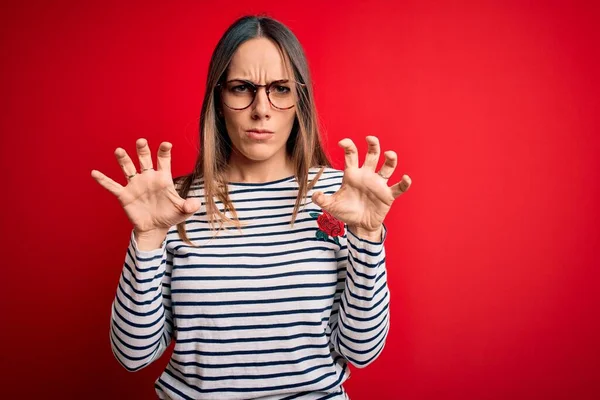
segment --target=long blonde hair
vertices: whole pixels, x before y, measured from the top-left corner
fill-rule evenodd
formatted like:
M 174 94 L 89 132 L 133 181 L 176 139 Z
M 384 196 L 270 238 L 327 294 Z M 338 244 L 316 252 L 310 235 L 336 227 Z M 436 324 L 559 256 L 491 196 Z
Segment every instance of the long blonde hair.
M 200 149 L 193 172 L 187 175 L 174 179 L 181 197 L 186 198 L 194 181 L 198 178 L 203 178 L 204 184 L 205 205 L 208 219 L 212 228 L 218 223 L 221 229 L 225 223 L 241 228 L 235 209 L 229 195 L 225 171 L 233 148 L 226 130 L 224 119 L 218 112 L 221 106 L 220 92 L 216 89 L 218 83 L 223 82 L 227 74 L 227 69 L 236 50 L 243 43 L 253 38 L 264 37 L 273 41 L 279 49 L 290 77 L 305 85 L 297 85 L 297 102 L 295 108 L 295 119 L 291 133 L 286 145 L 286 151 L 295 166 L 295 176 L 298 182 L 299 188 L 291 221 L 292 227 L 303 200 L 309 190 L 313 188 L 325 167 L 332 167 L 321 143 L 317 113 L 314 103 L 313 90 L 307 60 L 301 45 L 292 31 L 280 22 L 267 16 L 244 16 L 235 21 L 227 30 L 219 41 L 211 57 L 199 126 L 200 140 Z M 185 230 L 185 221 L 176 226 L 180 237 L 185 242 L 192 245 Z M 321 168 L 312 181 L 308 183 L 308 174 L 311 167 Z M 216 206 L 215 197 L 223 203 L 223 212 Z M 224 215 L 228 210 L 232 214 L 232 219 Z

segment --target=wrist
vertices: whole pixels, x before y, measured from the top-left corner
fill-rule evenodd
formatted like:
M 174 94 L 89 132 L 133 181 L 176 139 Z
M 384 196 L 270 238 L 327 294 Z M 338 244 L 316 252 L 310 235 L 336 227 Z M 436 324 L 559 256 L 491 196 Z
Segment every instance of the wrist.
M 362 239 L 374 242 L 381 242 L 382 238 L 383 230 L 383 224 L 378 229 L 374 230 L 370 230 L 357 226 L 348 226 L 348 230 L 349 230 L 356 236 Z
M 136 236 L 145 237 L 153 237 L 162 235 L 166 235 L 169 229 L 154 228 L 145 230 L 138 228 L 134 226 L 133 228 L 133 232 L 134 232 Z
M 149 251 L 154 250 L 160 248 L 167 235 L 168 230 L 160 230 L 142 231 L 138 231 L 134 229 L 134 237 L 137 245 L 138 250 L 145 251 Z

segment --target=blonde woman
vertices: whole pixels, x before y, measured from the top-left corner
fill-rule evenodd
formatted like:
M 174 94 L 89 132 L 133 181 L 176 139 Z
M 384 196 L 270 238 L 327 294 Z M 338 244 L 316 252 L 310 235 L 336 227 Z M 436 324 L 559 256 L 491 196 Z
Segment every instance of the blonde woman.
M 384 245 L 386 230 L 383 221 L 395 199 L 409 188 L 411 181 L 405 174 L 397 184 L 388 183 L 398 161 L 394 151 L 385 152 L 385 164 L 376 172 L 381 150 L 377 137 L 367 137 L 368 151 L 361 167 L 355 144 L 348 138 L 338 142 L 345 152 L 345 171 L 333 169 L 321 145 L 309 71 L 304 52 L 295 35 L 282 23 L 264 16 L 246 16 L 236 21 L 219 40 L 211 59 L 199 127 L 201 148 L 193 173 L 173 180 L 171 173 L 171 144 L 163 141 L 158 148 L 156 168 L 146 139 L 136 141 L 140 173 L 130 156 L 120 147 L 114 152 L 128 182 L 124 187 L 95 169 L 91 176 L 119 199 L 133 227 L 112 310 L 110 338 L 115 357 L 127 369 L 134 372 L 157 360 L 174 339 L 174 351 L 166 368 L 154 385 L 159 399 L 348 399 L 342 385 L 349 377 L 348 362 L 361 369 L 373 361 L 383 350 L 389 327 L 389 304 Z

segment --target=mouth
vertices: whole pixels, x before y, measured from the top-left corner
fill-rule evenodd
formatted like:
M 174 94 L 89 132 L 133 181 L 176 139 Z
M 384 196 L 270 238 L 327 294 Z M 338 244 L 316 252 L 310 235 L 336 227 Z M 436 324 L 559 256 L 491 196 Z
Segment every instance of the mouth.
M 248 130 L 247 129 L 246 134 L 249 138 L 257 140 L 264 140 L 274 136 L 274 132 L 272 131 L 267 130 L 263 129 L 251 129 L 253 130 Z

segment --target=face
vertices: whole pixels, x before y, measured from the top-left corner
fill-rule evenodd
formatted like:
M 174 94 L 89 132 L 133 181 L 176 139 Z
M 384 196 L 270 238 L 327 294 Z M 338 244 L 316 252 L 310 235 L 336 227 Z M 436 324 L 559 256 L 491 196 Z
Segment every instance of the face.
M 261 162 L 275 159 L 283 162 L 286 158 L 286 143 L 290 135 L 295 117 L 295 106 L 289 109 L 281 110 L 271 106 L 264 87 L 260 87 L 256 93 L 256 97 L 250 106 L 242 110 L 233 110 L 222 103 L 225 95 L 221 96 L 221 108 L 228 134 L 234 147 L 234 153 L 231 157 L 241 157 L 247 162 Z M 285 79 L 291 79 L 286 70 L 282 58 L 276 45 L 267 38 L 257 38 L 244 42 L 235 52 L 228 70 L 226 80 L 242 79 L 260 85 L 269 84 L 274 81 Z M 295 87 L 292 81 L 272 89 L 270 96 L 277 106 L 276 96 L 283 96 L 287 86 L 295 103 Z M 228 85 L 222 90 L 229 91 L 228 96 L 246 96 L 252 91 L 250 87 Z M 260 134 L 248 132 L 254 129 L 267 130 L 273 133 Z M 228 104 L 238 109 L 234 104 Z

